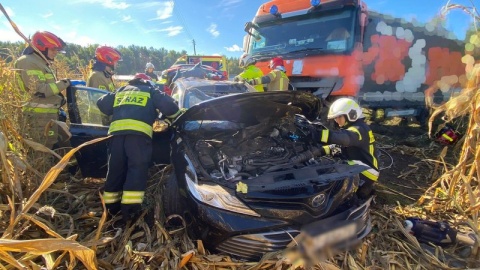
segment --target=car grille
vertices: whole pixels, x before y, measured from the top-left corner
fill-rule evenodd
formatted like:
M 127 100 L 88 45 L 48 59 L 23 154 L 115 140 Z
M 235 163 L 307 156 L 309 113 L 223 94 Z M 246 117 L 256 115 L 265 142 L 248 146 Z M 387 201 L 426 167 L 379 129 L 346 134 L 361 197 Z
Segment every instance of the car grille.
M 286 248 L 293 238 L 297 236 L 301 231 L 294 229 L 289 229 L 287 230 L 275 231 L 253 234 L 240 235 L 229 238 L 217 246 L 218 251 L 227 253 L 231 255 L 247 259 L 260 259 L 265 253 L 278 251 Z M 341 214 L 334 219 L 337 220 L 348 220 L 357 221 L 361 227 L 357 228 L 357 240 L 359 241 L 369 233 L 371 229 L 371 223 L 369 213 L 370 205 L 370 201 L 368 201 L 350 212 Z M 334 223 L 335 221 L 328 218 L 324 222 L 330 223 Z
M 240 257 L 248 259 L 256 259 L 261 258 L 264 253 L 277 251 L 285 248 L 292 240 L 296 236 L 300 233 L 298 230 L 290 230 L 286 231 L 279 231 L 235 236 L 228 239 L 217 246 L 217 250 L 223 252 Z

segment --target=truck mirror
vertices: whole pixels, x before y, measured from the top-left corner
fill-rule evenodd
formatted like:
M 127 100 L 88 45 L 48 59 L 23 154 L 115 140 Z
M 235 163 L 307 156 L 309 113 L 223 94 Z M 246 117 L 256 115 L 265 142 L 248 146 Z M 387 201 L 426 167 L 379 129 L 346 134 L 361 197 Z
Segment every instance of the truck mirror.
M 247 52 L 248 44 L 248 34 L 246 34 L 245 36 L 244 34 L 243 40 L 243 44 L 242 46 L 243 52 Z
M 246 22 L 245 24 L 244 31 L 248 33 L 249 33 L 249 31 L 253 26 L 252 22 Z

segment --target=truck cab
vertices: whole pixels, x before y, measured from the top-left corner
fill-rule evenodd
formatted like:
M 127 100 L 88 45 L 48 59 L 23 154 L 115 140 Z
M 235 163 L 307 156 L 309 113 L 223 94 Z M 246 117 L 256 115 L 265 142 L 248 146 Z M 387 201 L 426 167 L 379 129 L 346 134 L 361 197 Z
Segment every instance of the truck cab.
M 443 103 L 460 90 L 465 80 L 465 65 L 462 61 L 464 43 L 458 40 L 441 25 L 423 24 L 407 21 L 369 10 L 363 0 L 274 0 L 262 4 L 251 22 L 246 22 L 243 50 L 251 55 L 257 62 L 257 67 L 268 73 L 268 61 L 275 56 L 283 57 L 287 74 L 293 87 L 297 90 L 312 92 L 317 96 L 331 101 L 339 97 L 345 96 L 355 98 L 362 107 L 385 110 L 385 116 L 425 116 L 425 99 L 430 98 L 437 104 Z
M 262 4 L 252 22 L 246 24 L 247 35 L 244 40 L 244 50 L 253 55 L 257 60 L 258 65 L 264 72 L 268 72 L 267 67 L 269 59 L 275 56 L 282 56 L 285 60 L 286 69 L 292 85 L 298 90 L 305 90 L 326 97 L 330 92 L 334 95 L 349 96 L 355 96 L 359 89 L 357 77 L 363 75 L 360 62 L 356 56 L 361 52 L 362 34 L 362 28 L 359 20 L 366 20 L 365 6 L 357 4 L 355 0 L 332 1 L 324 1 L 316 7 L 309 1 L 300 1 L 273 1 Z

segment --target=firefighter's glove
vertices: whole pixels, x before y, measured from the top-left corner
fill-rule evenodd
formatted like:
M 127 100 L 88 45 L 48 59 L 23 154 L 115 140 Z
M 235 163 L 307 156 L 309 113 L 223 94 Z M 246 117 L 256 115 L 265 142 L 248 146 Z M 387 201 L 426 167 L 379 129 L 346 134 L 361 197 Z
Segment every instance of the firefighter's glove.
M 245 82 L 245 79 L 241 77 L 237 76 L 235 76 L 233 80 L 235 82 Z
M 71 85 L 71 83 L 69 79 L 63 79 L 61 80 L 56 82 L 57 86 L 60 91 L 64 90 Z
M 258 79 L 250 79 L 252 80 L 247 80 L 247 83 L 251 85 L 257 85 L 262 83 L 258 81 L 260 80 Z
M 167 117 L 164 119 L 165 123 L 166 123 L 170 126 L 172 126 L 172 123 L 179 117 L 187 111 L 187 109 L 186 108 L 183 108 L 179 109 L 178 113 L 176 113 L 174 117 Z
M 166 118 L 162 120 L 169 126 L 173 125 L 172 124 L 172 122 L 173 120 L 169 118 Z

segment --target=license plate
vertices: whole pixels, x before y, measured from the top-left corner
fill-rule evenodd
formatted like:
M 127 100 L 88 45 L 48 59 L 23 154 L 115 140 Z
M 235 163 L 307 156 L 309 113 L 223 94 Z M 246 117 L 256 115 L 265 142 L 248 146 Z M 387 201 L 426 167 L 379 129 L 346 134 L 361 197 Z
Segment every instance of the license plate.
M 355 223 L 351 223 L 324 233 L 312 237 L 312 247 L 317 250 L 325 247 L 331 245 L 339 243 L 343 241 L 351 239 L 355 236 L 357 231 L 357 227 Z

